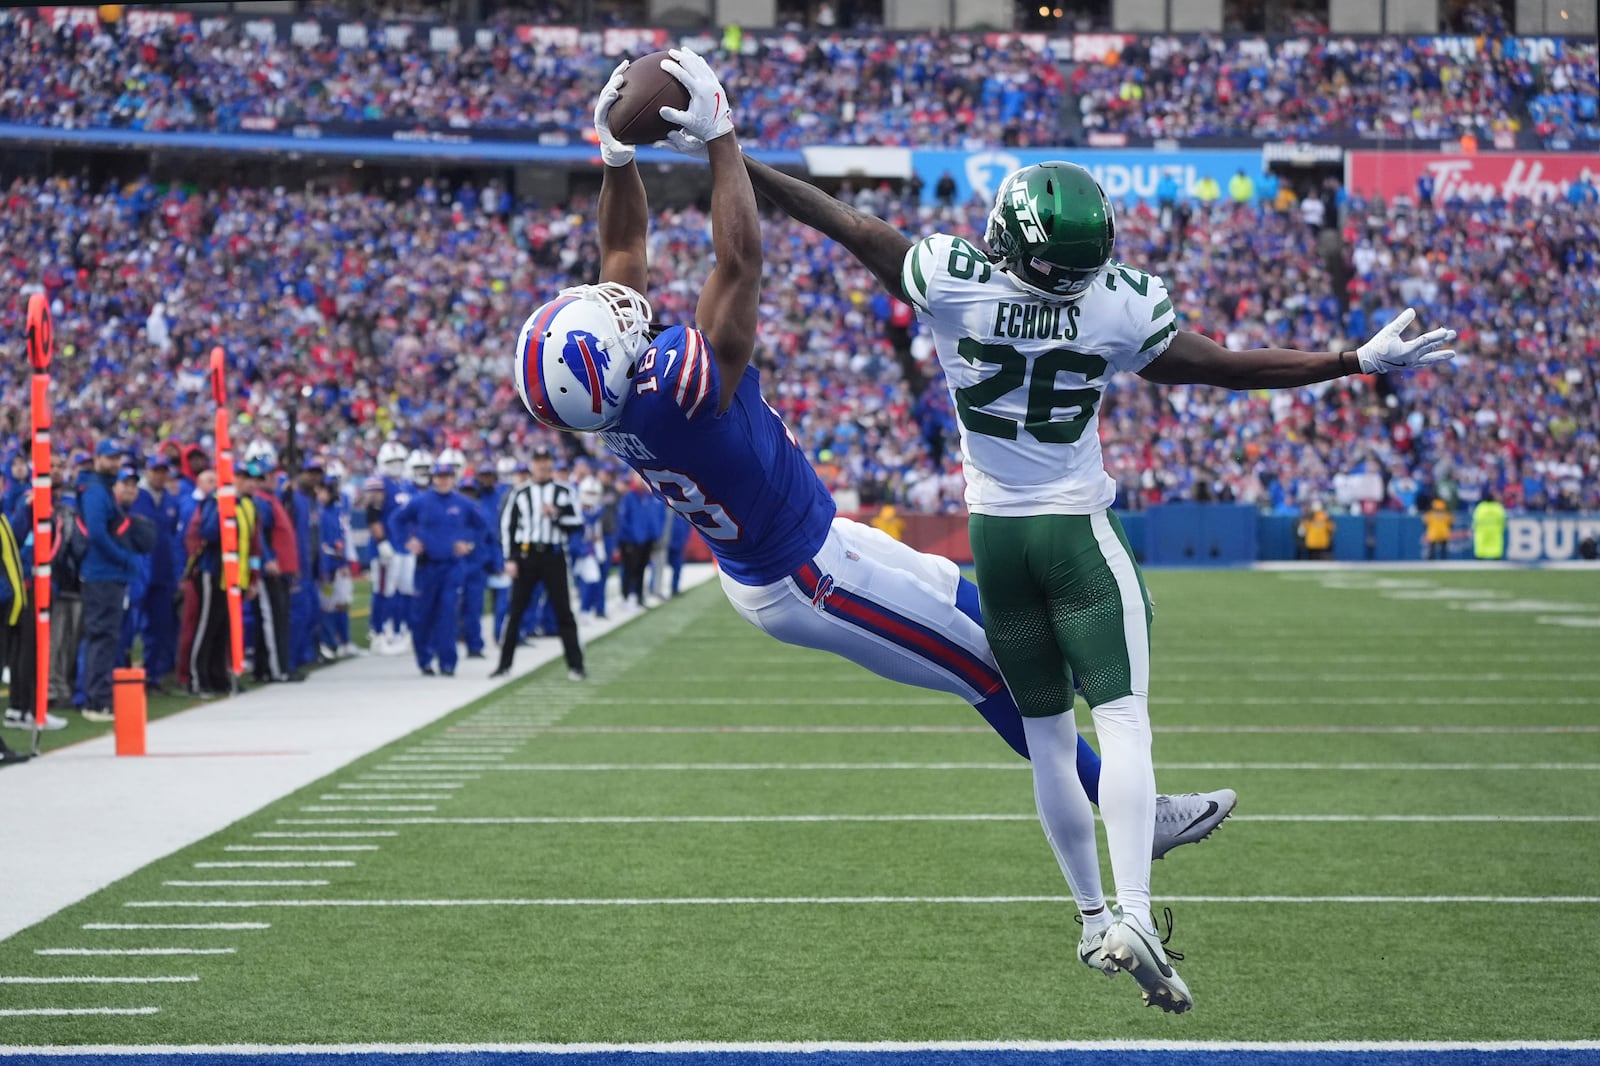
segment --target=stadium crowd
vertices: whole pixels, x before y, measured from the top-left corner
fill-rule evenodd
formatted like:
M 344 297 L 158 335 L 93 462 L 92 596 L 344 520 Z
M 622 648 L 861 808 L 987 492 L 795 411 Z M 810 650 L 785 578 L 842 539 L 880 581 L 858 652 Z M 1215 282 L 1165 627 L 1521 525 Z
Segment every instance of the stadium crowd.
M 527 312 L 560 285 L 593 277 L 596 258 L 592 200 L 550 208 L 515 205 L 496 188 L 444 190 L 427 181 L 394 200 L 368 193 L 236 188 L 191 192 L 141 181 L 103 190 L 55 179 L 11 185 L 0 222 L 0 286 L 13 293 L 46 292 L 56 315 L 57 447 L 89 452 L 94 428 L 112 432 L 140 456 L 173 439 L 208 449 L 210 422 L 203 365 L 212 345 L 223 345 L 233 365 L 240 437 L 286 446 L 292 416 L 297 450 L 365 475 L 386 438 L 429 451 L 458 447 L 473 466 L 526 454 L 537 445 L 577 449 L 527 419 L 508 379 L 509 345 Z M 1447 369 L 1381 384 L 1361 379 L 1271 396 L 1114 384 L 1101 423 L 1109 461 L 1131 507 L 1163 499 L 1225 496 L 1272 506 L 1330 497 L 1336 476 L 1377 466 L 1405 506 L 1437 484 L 1489 486 L 1526 506 L 1597 506 L 1600 332 L 1583 310 L 1600 304 L 1600 206 L 1582 197 L 1543 204 L 1342 205 L 1345 259 L 1330 264 L 1292 206 L 1218 204 L 1185 212 L 1182 233 L 1147 206 L 1126 206 L 1119 219 L 1119 257 L 1165 275 L 1189 327 L 1236 345 L 1279 343 L 1325 348 L 1364 336 L 1403 305 L 1461 329 L 1466 357 Z M 759 360 L 771 397 L 837 490 L 924 511 L 958 508 L 961 494 L 954 419 L 933 363 L 928 341 L 855 263 L 813 232 L 774 218 L 766 225 L 768 277 Z M 659 211 L 651 236 L 656 315 L 667 324 L 688 318 L 707 267 L 707 218 L 691 207 Z M 909 231 L 981 233 L 984 204 L 919 209 L 881 188 L 846 193 Z M 7 397 L 26 396 L 23 365 L 13 360 L 3 372 Z M 26 410 L 14 402 L 5 428 L 20 447 Z M 5 308 L 4 335 L 21 336 L 21 302 Z
M 1259 40 L 1202 36 L 1135 39 L 1113 64 L 1082 64 L 1075 69 L 1070 84 L 1087 128 L 1153 137 L 1192 139 L 1223 136 L 1279 140 L 1349 135 L 1407 140 L 1457 139 L 1469 135 L 1488 145 L 1499 133 L 1515 133 L 1531 119 L 1546 144 L 1564 135 L 1570 143 L 1600 143 L 1595 104 L 1600 97 L 1594 43 L 1564 42 L 1555 56 L 1544 52 L 1545 45 L 1514 37 L 1469 39 L 1466 53 L 1437 38 L 1374 37 Z
M 814 143 L 977 147 L 1072 143 L 1062 109 L 1075 108 L 1085 130 L 1174 138 L 1243 137 L 1273 139 L 1338 136 L 1451 139 L 1470 134 L 1483 141 L 1527 127 L 1552 145 L 1600 144 L 1595 45 L 1566 39 L 1552 55 L 1548 39 L 1392 37 L 1140 37 L 1092 62 L 1059 64 L 1015 38 L 991 41 L 980 35 L 888 34 L 869 30 L 813 35 L 747 33 L 713 57 L 741 111 L 744 141 L 752 146 L 786 150 Z M 384 121 L 470 128 L 552 128 L 586 138 L 593 98 L 616 61 L 592 46 L 519 39 L 510 24 L 494 26 L 494 44 L 483 48 L 467 33 L 458 52 L 435 52 L 424 34 L 394 45 L 375 33 L 364 46 L 344 46 L 326 37 L 314 45 L 254 39 L 236 21 L 203 36 L 195 23 L 135 35 L 126 23 L 51 26 L 14 11 L 0 17 L 0 121 L 68 127 L 235 131 L 269 120 L 281 128 L 303 123 Z

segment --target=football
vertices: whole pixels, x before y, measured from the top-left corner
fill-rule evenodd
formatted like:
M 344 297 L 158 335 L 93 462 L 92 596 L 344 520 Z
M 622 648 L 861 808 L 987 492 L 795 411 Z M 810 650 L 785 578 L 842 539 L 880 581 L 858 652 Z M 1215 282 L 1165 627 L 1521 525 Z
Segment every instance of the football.
M 688 107 L 690 99 L 688 91 L 676 78 L 661 68 L 662 61 L 670 58 L 668 52 L 664 50 L 651 53 L 631 63 L 625 74 L 619 97 L 610 110 L 609 121 L 612 133 L 621 142 L 632 145 L 648 145 L 664 139 L 675 126 L 660 117 L 659 109 L 665 105 L 682 110 Z

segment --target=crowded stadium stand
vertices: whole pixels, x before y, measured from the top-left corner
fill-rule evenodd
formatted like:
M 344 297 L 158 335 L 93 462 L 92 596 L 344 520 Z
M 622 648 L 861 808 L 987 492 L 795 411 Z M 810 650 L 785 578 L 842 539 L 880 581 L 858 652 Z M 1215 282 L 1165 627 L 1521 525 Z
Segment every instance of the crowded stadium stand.
M 592 99 L 617 59 L 682 39 L 705 51 L 738 104 L 741 142 L 761 158 L 801 173 L 908 232 L 980 233 L 995 179 L 1017 165 L 1061 155 L 1090 166 L 1118 206 L 1118 257 L 1165 276 L 1185 327 L 1234 346 L 1350 347 L 1408 304 L 1428 324 L 1458 327 L 1464 358 L 1405 378 L 1355 378 L 1272 395 L 1116 381 L 1099 424 L 1108 464 L 1129 512 L 1176 501 L 1231 501 L 1286 515 L 1312 505 L 1414 514 L 1436 497 L 1466 509 L 1489 490 L 1515 509 L 1600 512 L 1600 211 L 1595 40 L 1509 24 L 1494 5 L 1446 5 L 1434 34 L 1323 33 L 1315 18 L 1277 33 L 1121 32 L 1115 6 L 1094 6 L 1083 33 L 1018 15 L 1009 31 L 900 28 L 815 5 L 773 25 L 664 27 L 548 21 L 577 11 L 473 6 L 479 21 L 452 23 L 461 5 L 419 5 L 386 22 L 353 5 L 274 5 L 261 14 L 192 9 L 24 8 L 0 12 L 0 139 L 8 143 L 0 240 L 1 331 L 18 338 L 27 293 L 46 292 L 56 315 L 57 449 L 87 448 L 110 432 L 145 454 L 170 439 L 209 445 L 203 357 L 220 343 L 240 370 L 240 433 L 320 456 L 365 475 L 384 439 L 431 450 L 459 446 L 476 465 L 551 444 L 574 456 L 593 441 L 556 437 L 527 418 L 507 377 L 511 345 L 527 312 L 562 285 L 592 279 L 597 263 Z M 847 509 L 959 513 L 962 487 L 955 422 L 928 338 L 840 248 L 784 218 L 768 217 L 760 363 L 767 390 Z M 688 318 L 711 255 L 703 170 L 647 148 L 654 308 L 666 324 Z M 26 367 L 13 358 L 0 373 L 14 449 L 25 441 Z M 1248 25 L 1251 5 L 1228 4 L 1224 18 Z

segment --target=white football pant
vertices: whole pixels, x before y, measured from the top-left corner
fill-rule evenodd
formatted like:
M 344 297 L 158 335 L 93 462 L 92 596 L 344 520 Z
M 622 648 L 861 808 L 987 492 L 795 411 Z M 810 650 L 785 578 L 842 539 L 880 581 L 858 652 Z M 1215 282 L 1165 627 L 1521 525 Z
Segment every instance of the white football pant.
M 878 529 L 838 517 L 813 561 L 786 579 L 763 586 L 742 585 L 720 572 L 721 587 L 737 611 L 754 625 L 782 642 L 835 653 L 891 680 L 956 695 L 974 705 L 1005 688 L 980 624 L 957 608 L 960 571 L 950 560 L 916 551 Z

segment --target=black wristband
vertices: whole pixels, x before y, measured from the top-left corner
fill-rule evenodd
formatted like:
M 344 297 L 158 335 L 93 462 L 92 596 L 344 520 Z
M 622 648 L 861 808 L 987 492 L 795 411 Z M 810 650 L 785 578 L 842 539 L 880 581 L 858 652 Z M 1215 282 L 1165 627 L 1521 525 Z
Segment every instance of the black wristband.
M 1346 369 L 1345 361 L 1348 353 L 1341 350 L 1338 354 L 1338 362 L 1340 375 L 1345 376 L 1351 372 Z

